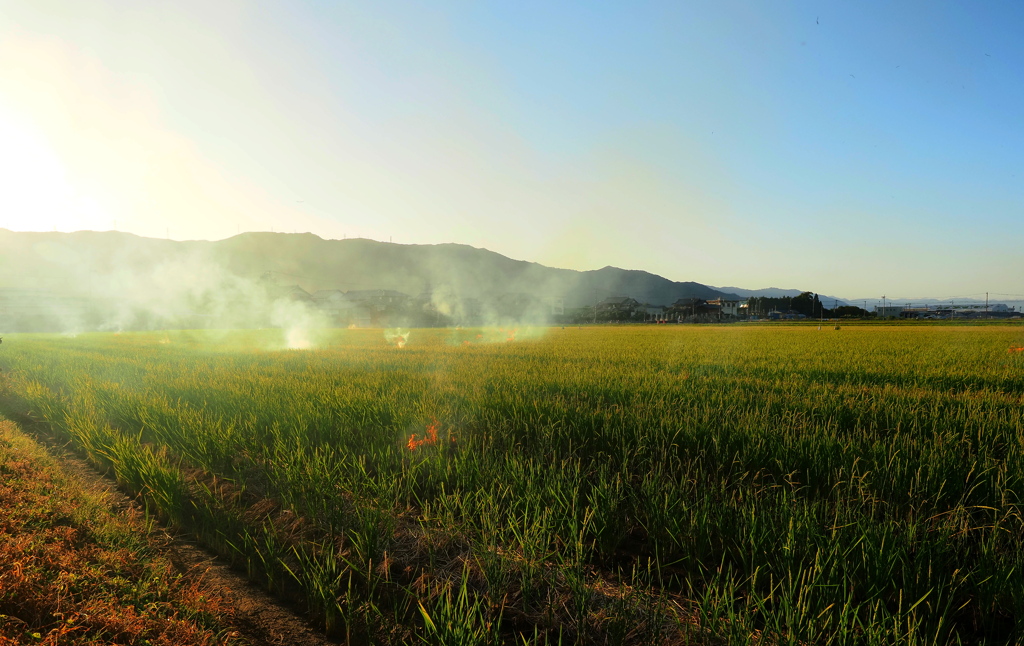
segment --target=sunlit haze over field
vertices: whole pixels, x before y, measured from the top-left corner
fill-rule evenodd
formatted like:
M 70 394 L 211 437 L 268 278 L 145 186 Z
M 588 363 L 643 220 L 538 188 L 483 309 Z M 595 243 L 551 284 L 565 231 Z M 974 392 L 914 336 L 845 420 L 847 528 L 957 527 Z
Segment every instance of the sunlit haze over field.
M 610 265 L 718 286 L 802 288 L 852 298 L 868 295 L 933 296 L 1021 293 L 1024 270 L 1024 40 L 1024 5 L 1016 2 L 962 3 L 807 2 L 483 3 L 174 2 L 7 0 L 0 11 L 0 227 L 18 231 L 120 230 L 148 237 L 219 240 L 247 231 L 311 232 L 326 238 L 363 237 L 404 244 L 463 243 L 546 265 L 584 270 Z
M 695 644 L 1024 645 L 1024 1 L 742 0 L 428 2 L 293 0 L 0 0 L 0 644 L 348 644 L 681 646 Z

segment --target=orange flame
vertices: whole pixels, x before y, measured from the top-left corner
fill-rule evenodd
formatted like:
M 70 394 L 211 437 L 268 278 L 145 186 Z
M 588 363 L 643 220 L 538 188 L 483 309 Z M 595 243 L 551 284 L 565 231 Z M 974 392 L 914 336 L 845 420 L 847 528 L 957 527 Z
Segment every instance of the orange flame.
M 1012 346 L 1008 349 L 1008 353 L 1012 354 L 1015 353 L 1020 353 L 1024 352 L 1024 346 Z
M 399 328 L 386 330 L 384 332 L 384 337 L 386 342 L 391 345 L 400 349 L 405 347 L 409 339 L 411 333 L 407 330 L 404 331 Z
M 416 433 L 411 435 L 406 446 L 411 452 L 425 445 L 430 446 L 436 445 L 438 441 L 438 436 L 439 422 L 434 418 L 431 423 L 427 426 L 425 436 L 421 439 L 417 439 Z

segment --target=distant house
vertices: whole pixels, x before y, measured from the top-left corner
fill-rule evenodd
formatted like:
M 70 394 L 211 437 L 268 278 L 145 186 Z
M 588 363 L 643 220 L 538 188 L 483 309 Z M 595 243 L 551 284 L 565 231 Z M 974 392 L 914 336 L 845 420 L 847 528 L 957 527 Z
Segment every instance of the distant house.
M 768 313 L 768 318 L 771 320 L 793 320 L 806 318 L 805 315 L 794 310 L 789 310 L 783 311 L 773 310 Z
M 693 298 L 679 298 L 669 307 L 672 309 L 690 308 L 698 304 L 703 304 L 707 302 L 703 299 Z
M 363 307 L 340 290 L 318 290 L 311 295 L 315 306 L 337 325 L 359 324 L 360 320 L 369 318 Z
M 667 308 L 663 306 L 658 306 L 645 303 L 638 308 L 643 312 L 646 321 L 657 322 L 664 322 L 669 320 L 669 316 L 667 312 Z
M 696 298 L 680 298 L 665 310 L 673 317 L 680 319 L 701 314 L 705 314 L 709 312 L 707 301 Z
M 317 290 L 312 294 L 312 298 L 318 307 L 325 308 L 335 303 L 350 302 L 341 290 L 334 289 L 332 290 Z
M 563 316 L 565 312 L 564 299 L 560 297 L 549 296 L 543 298 L 542 302 L 550 315 L 553 316 Z
M 717 307 L 719 312 L 724 316 L 736 318 L 745 313 L 746 302 L 739 300 L 729 300 L 721 298 L 707 301 L 708 304 Z
M 881 318 L 898 317 L 902 317 L 903 313 L 906 308 L 903 306 L 896 306 L 888 305 L 886 306 L 876 306 L 875 311 L 876 315 Z
M 463 309 L 461 300 L 447 290 L 439 291 L 425 291 L 408 301 L 408 308 L 410 316 L 410 324 L 418 326 L 432 326 L 445 325 L 454 321 L 458 324 L 464 323 Z
M 378 289 L 372 290 L 353 290 L 345 293 L 346 297 L 354 302 L 367 305 L 379 311 L 405 306 L 412 298 L 408 295 L 394 290 Z
M 747 318 L 747 303 L 741 300 L 721 299 L 707 300 L 696 298 L 681 298 L 665 309 L 666 316 L 670 320 L 702 322 L 714 322 Z
M 355 305 L 359 318 L 352 323 L 361 327 L 380 325 L 384 326 L 406 321 L 413 298 L 406 294 L 394 290 L 376 289 L 374 290 L 354 290 L 345 293 L 345 297 Z
M 596 305 L 598 313 L 622 313 L 627 312 L 631 313 L 642 305 L 635 299 L 625 296 L 612 296 L 601 301 Z
M 612 296 L 600 301 L 596 306 L 595 318 L 598 320 L 611 321 L 624 321 L 644 318 L 641 309 L 641 304 L 635 299 L 625 296 Z
M 268 287 L 268 294 L 271 300 L 287 300 L 295 302 L 303 302 L 311 305 L 314 304 L 313 296 L 297 285 L 281 286 L 272 285 Z

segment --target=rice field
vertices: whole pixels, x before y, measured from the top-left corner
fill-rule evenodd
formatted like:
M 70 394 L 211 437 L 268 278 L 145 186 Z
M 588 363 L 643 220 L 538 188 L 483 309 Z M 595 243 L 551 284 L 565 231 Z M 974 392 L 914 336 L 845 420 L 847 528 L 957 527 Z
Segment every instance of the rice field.
M 86 334 L 76 338 L 12 334 L 0 348 L 0 390 L 6 410 L 40 417 L 143 500 L 151 513 L 227 556 L 266 588 L 300 604 L 326 631 L 356 643 L 501 644 L 1000 644 L 1024 641 L 1024 446 L 1024 327 L 1020 326 L 810 326 L 604 327 L 522 330 L 411 330 L 400 348 L 380 330 L 327 330 L 316 334 L 312 350 L 285 350 L 282 330 Z

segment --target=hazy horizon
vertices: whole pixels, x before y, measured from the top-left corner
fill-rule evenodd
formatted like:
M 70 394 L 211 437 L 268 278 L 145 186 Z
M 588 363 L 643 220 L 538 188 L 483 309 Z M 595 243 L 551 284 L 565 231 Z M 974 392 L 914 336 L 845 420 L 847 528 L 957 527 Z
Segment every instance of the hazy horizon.
M 766 284 L 855 298 L 871 293 L 964 298 L 989 293 L 1021 297 L 1024 231 L 1024 93 L 1018 74 L 1024 67 L 1024 6 L 1006 1 L 968 7 L 868 2 L 855 5 L 700 3 L 474 5 L 455 3 L 426 7 L 413 4 L 190 2 L 141 6 L 119 0 L 81 4 L 65 0 L 13 1 L 0 16 L 0 176 L 0 227 L 18 231 L 117 230 L 155 238 L 217 240 L 247 231 L 310 232 L 330 240 L 357 237 L 408 244 L 466 244 L 518 259 L 583 271 L 608 266 L 643 270 L 676 281 L 760 289 Z
M 973 294 L 911 295 L 901 294 L 872 296 L 868 297 L 864 295 L 854 296 L 839 294 L 829 294 L 815 290 L 813 285 L 798 285 L 782 287 L 774 285 L 761 286 L 711 285 L 706 286 L 724 293 L 734 293 L 743 298 L 747 297 L 746 292 L 764 292 L 772 290 L 783 292 L 799 292 L 810 291 L 818 294 L 828 306 L 828 299 L 838 299 L 857 306 L 863 306 L 870 310 L 875 306 L 883 304 L 883 298 L 894 305 L 911 304 L 923 305 L 930 302 L 941 303 L 948 301 L 972 301 L 983 302 L 988 295 L 992 303 L 1000 302 L 1024 308 L 1024 294 L 1002 294 L 991 292 L 987 295 L 983 292 Z M 152 240 L 162 239 L 133 233 L 113 230 L 102 231 L 90 230 L 68 231 L 24 231 L 20 233 L 48 234 L 52 233 L 65 234 L 86 233 L 109 234 L 124 234 Z M 611 265 L 581 269 L 544 265 L 528 258 L 514 258 L 503 256 L 511 260 L 537 264 L 555 269 L 565 269 L 582 272 L 593 272 L 609 268 L 620 269 L 628 271 L 646 271 L 632 267 L 615 267 Z M 396 243 L 365 238 L 326 238 L 310 232 L 302 232 L 301 235 L 312 235 L 322 240 L 364 240 L 382 244 L 413 245 L 418 243 Z M 229 240 L 241 234 L 237 234 L 218 240 L 171 240 L 171 242 L 216 242 Z M 294 233 L 267 231 L 251 231 L 244 234 L 266 234 L 299 235 Z M 447 245 L 470 246 L 458 242 L 445 242 L 441 243 L 429 243 L 425 246 Z M 660 277 L 677 282 L 692 282 L 665 276 Z M 482 247 L 471 248 L 498 253 Z M 1 226 L 0 231 L 11 231 Z M 610 293 L 604 296 L 614 296 Z

